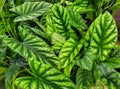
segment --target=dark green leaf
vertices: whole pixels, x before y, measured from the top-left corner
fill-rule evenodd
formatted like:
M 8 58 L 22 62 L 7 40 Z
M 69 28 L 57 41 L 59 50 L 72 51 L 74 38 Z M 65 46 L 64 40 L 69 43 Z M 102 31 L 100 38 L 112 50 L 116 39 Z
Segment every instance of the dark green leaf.
M 89 71 L 84 69 L 80 69 L 80 67 L 77 72 L 76 78 L 77 88 L 78 89 L 91 89 L 93 82 L 92 73 Z
M 6 89 L 12 89 L 12 83 L 13 79 L 16 75 L 20 69 L 19 67 L 13 65 L 11 66 L 6 70 L 5 77 L 5 85 Z

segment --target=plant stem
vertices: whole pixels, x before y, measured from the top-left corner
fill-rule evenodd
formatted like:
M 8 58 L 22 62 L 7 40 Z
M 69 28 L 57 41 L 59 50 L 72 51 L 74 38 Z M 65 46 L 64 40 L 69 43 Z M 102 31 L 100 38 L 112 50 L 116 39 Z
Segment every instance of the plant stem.
M 20 71 L 14 76 L 12 84 L 12 89 L 15 89 L 14 84 L 15 84 L 15 80 L 18 75 L 23 72 L 27 70 L 22 70 Z

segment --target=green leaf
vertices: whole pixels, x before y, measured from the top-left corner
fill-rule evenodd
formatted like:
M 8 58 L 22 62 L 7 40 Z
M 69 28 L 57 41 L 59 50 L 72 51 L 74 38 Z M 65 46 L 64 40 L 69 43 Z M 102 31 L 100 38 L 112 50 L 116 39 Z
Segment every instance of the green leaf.
M 1 67 L 0 65 L 0 80 L 3 80 L 5 76 L 5 73 L 7 69 L 6 67 Z
M 0 60 L 4 60 L 6 56 L 6 49 L 7 49 L 6 45 L 2 42 L 2 38 L 0 36 Z
M 70 25 L 68 24 L 69 18 L 69 14 L 68 14 L 66 9 L 62 6 L 57 4 L 56 4 L 52 7 L 51 11 L 47 14 L 46 18 L 46 22 L 47 28 L 46 30 L 47 34 L 51 35 L 55 32 L 60 34 L 66 37 L 66 36 L 70 37 L 69 36 Z
M 52 36 L 52 43 L 53 45 L 56 44 L 60 43 L 65 42 L 65 37 L 64 37 L 60 34 L 57 33 L 53 33 Z
M 76 61 L 77 60 L 74 60 L 70 63 L 72 64 L 67 65 L 64 69 L 64 74 L 68 76 L 69 78 L 70 76 L 70 75 L 74 65 L 75 65 Z
M 51 5 L 50 3 L 44 2 L 26 2 L 21 5 L 10 9 L 10 11 L 14 12 L 20 15 L 13 20 L 16 22 L 23 21 L 35 19 L 40 16 L 42 15 L 50 9 Z
M 43 89 L 59 89 L 57 88 L 62 89 L 75 89 L 75 85 L 71 82 L 71 80 L 62 73 L 56 69 L 49 65 L 47 65 L 43 63 L 41 63 L 33 59 L 29 59 L 30 68 L 31 68 L 33 75 L 32 77 L 28 76 L 30 77 L 25 76 L 27 77 L 23 77 L 17 78 L 15 82 L 16 86 L 20 87 L 18 88 L 27 89 L 40 89 L 38 88 Z
M 5 85 L 6 89 L 12 89 L 12 82 L 14 78 L 20 69 L 19 67 L 12 65 L 6 70 L 5 77 Z
M 6 0 L 1 0 L 0 3 L 0 15 L 1 13 L 1 12 L 5 3 Z
M 78 41 L 72 38 L 69 38 L 64 44 L 61 49 L 59 53 L 59 61 L 60 63 L 59 64 L 60 68 L 64 68 L 73 61 L 78 54 L 83 45 L 82 42 L 83 44 L 83 40 L 79 40 L 81 41 L 77 42 Z
M 93 9 L 87 8 L 88 6 L 89 0 L 78 0 L 74 1 L 74 2 L 69 4 L 67 7 L 73 9 L 71 10 L 75 10 L 75 11 L 80 13 L 80 14 L 88 12 L 95 11 Z
M 85 22 L 78 12 L 75 11 L 71 9 L 67 9 L 69 10 L 70 19 L 69 23 L 73 26 L 79 31 L 82 36 L 84 35 L 83 30 L 85 30 L 87 28 L 87 24 L 86 26 Z
M 41 37 L 46 39 L 50 41 L 51 40 L 49 36 L 44 32 L 40 29 L 34 28 L 30 28 L 31 30 Z
M 104 61 L 103 63 L 111 68 L 120 68 L 120 58 L 111 58 L 109 59 Z
M 116 88 L 110 88 L 110 89 L 119 89 L 120 86 L 120 73 L 106 65 L 105 64 L 97 65 L 97 71 L 99 71 L 101 78 L 103 78 L 103 80 L 102 80 L 104 83 L 106 83 L 106 85 L 108 85 L 108 88 L 111 85 L 111 82 Z M 104 81 L 104 79 L 106 79 L 106 81 Z M 106 82 L 106 81 L 108 81 Z
M 48 45 L 45 41 L 38 37 L 30 33 L 21 27 L 19 27 L 19 30 L 23 41 L 21 42 L 16 39 L 10 38 L 4 38 L 4 40 L 3 40 L 5 44 L 9 47 L 14 51 L 18 53 L 22 56 L 27 59 L 30 58 L 34 58 L 41 61 L 41 62 L 53 64 L 54 66 L 57 65 L 58 61 L 57 57 L 54 52 L 50 49 L 50 45 L 49 47 Z
M 81 67 L 83 69 L 85 69 L 91 71 L 93 66 L 93 62 L 94 56 L 92 53 L 91 49 L 89 48 L 85 53 L 84 57 L 79 59 L 77 62 L 77 65 Z
M 99 60 L 104 61 L 108 54 L 115 45 L 117 40 L 117 27 L 115 22 L 112 16 L 109 12 L 105 12 L 103 15 L 99 15 L 99 17 L 94 21 L 90 30 L 92 30 L 92 34 L 90 44 L 91 49 L 92 47 L 92 52 L 95 56 L 96 54 L 96 58 L 101 59 Z
M 80 67 L 77 72 L 76 77 L 77 89 L 91 89 L 92 85 L 93 85 L 93 81 L 92 74 L 90 71 L 84 69 L 80 69 Z

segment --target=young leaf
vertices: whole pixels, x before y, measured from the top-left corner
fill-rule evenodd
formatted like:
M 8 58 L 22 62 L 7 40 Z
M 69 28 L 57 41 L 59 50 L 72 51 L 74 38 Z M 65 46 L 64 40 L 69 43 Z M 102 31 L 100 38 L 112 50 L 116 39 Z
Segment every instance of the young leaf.
M 5 77 L 5 85 L 6 89 L 12 89 L 12 83 L 13 79 L 20 69 L 19 67 L 13 65 L 11 66 L 6 70 Z
M 105 12 L 103 15 L 99 15 L 99 16 L 93 23 L 91 28 L 92 28 L 94 29 L 90 29 L 93 31 L 90 43 L 90 45 L 92 49 L 93 54 L 97 56 L 95 57 L 99 59 L 102 61 L 104 61 L 108 54 L 114 46 L 116 44 L 117 38 L 117 27 L 115 22 L 112 16 L 109 12 Z
M 46 63 L 50 62 L 48 63 L 55 65 L 53 66 L 57 65 L 58 61 L 57 57 L 56 56 L 52 50 L 50 48 L 46 42 L 40 38 L 30 33 L 21 27 L 19 27 L 19 29 L 23 42 L 18 41 L 17 39 L 9 38 L 4 38 L 4 40 L 3 40 L 5 44 L 9 47 L 14 51 L 18 53 L 25 58 L 28 59 L 28 58 L 32 58 L 40 60 L 42 62 Z
M 21 5 L 10 9 L 10 11 L 14 12 L 20 15 L 20 16 L 17 17 L 13 20 L 16 22 L 30 20 L 35 19 L 40 16 L 42 15 L 49 10 L 52 5 L 50 3 L 44 2 L 26 2 Z
M 76 77 L 77 89 L 91 89 L 93 82 L 92 73 L 89 71 L 84 69 L 80 69 L 80 67 L 77 72 Z
M 18 88 L 27 89 L 40 89 L 38 88 L 43 89 L 59 89 L 57 88 L 62 89 L 75 89 L 75 85 L 71 82 L 71 80 L 62 73 L 56 69 L 49 65 L 47 65 L 43 63 L 41 63 L 33 59 L 29 59 L 29 64 L 32 71 L 33 75 L 32 77 L 28 76 L 30 77 L 23 77 L 17 78 L 15 82 L 16 86 L 20 87 Z
M 83 40 L 80 40 L 80 42 L 77 42 L 75 39 L 71 38 L 67 40 L 62 47 L 59 53 L 59 58 L 60 64 L 59 62 L 60 68 L 64 68 L 69 64 L 72 62 L 79 52 L 83 45 L 82 42 L 83 44 Z

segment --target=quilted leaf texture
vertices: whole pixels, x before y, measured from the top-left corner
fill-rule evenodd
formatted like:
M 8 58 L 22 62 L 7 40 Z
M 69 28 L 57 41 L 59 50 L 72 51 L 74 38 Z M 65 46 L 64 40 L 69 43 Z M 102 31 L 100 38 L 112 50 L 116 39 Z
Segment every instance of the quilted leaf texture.
M 34 58 L 41 61 L 42 62 L 47 63 L 49 62 L 50 64 L 57 65 L 58 61 L 56 60 L 58 60 L 56 55 L 54 53 L 50 48 L 46 42 L 40 38 L 30 33 L 23 28 L 21 27 L 19 27 L 19 32 L 20 30 L 21 36 L 23 41 L 21 42 L 16 39 L 10 38 L 6 38 L 4 39 L 4 43 L 14 51 L 18 53 L 22 56 L 27 59 L 30 58 Z
M 59 54 L 59 61 L 60 59 L 59 63 L 60 61 L 59 65 L 60 63 L 60 68 L 64 68 L 73 61 L 79 52 L 83 45 L 82 42 L 83 44 L 83 40 L 81 40 L 78 42 L 76 42 L 78 41 L 72 38 L 71 38 L 67 40 L 62 47 Z
M 57 4 L 55 4 L 52 8 L 50 13 L 47 14 L 46 21 L 47 28 L 46 32 L 50 35 L 54 32 L 58 33 L 66 37 L 67 36 L 68 36 L 69 31 L 69 29 L 70 31 L 68 22 L 69 20 L 69 16 L 66 9 L 62 6 Z
M 16 86 L 20 87 L 18 88 L 27 89 L 75 89 L 75 87 L 74 83 L 70 82 L 72 81 L 62 73 L 56 69 L 49 65 L 47 65 L 43 63 L 41 63 L 33 59 L 29 59 L 29 64 L 33 74 L 33 77 L 23 77 L 17 78 L 15 82 Z
M 50 3 L 44 2 L 26 2 L 21 5 L 10 9 L 10 11 L 14 12 L 20 15 L 13 20 L 16 22 L 30 20 L 34 19 L 42 15 L 49 10 L 52 5 Z
M 87 46 L 89 45 L 92 49 L 93 54 L 97 56 L 95 57 L 99 59 L 102 61 L 104 61 L 108 54 L 115 45 L 117 40 L 117 27 L 114 20 L 112 16 L 109 12 L 106 12 L 102 15 L 103 14 L 99 15 L 99 16 L 92 24 L 89 29 L 89 30 L 86 35 L 85 39 L 86 39 Z M 90 40 L 90 44 L 89 42 L 88 40 Z
M 81 70 L 83 69 L 78 69 L 76 76 L 77 89 L 91 89 L 93 82 L 92 75 L 91 71 L 85 70 L 86 69 Z

